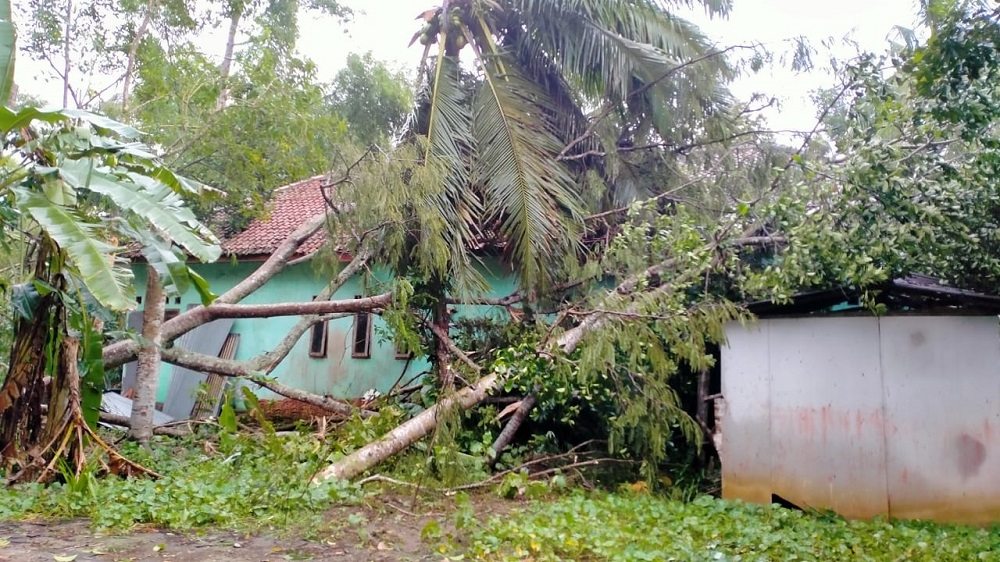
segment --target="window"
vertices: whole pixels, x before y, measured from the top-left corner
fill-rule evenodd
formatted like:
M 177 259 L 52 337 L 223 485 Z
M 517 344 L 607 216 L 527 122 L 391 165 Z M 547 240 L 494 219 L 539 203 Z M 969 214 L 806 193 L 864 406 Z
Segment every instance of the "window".
M 309 357 L 323 358 L 327 356 L 328 325 L 328 321 L 323 321 L 313 325 L 311 331 L 309 353 Z M 315 300 L 315 296 L 312 298 Z
M 360 312 L 355 314 L 353 343 L 352 352 L 352 357 L 359 358 L 370 358 L 370 353 L 372 329 L 371 316 L 368 312 Z M 362 295 L 355 295 L 355 299 L 361 299 Z
M 170 320 L 179 315 L 180 311 L 179 309 L 164 309 L 164 321 Z
M 401 360 L 410 359 L 413 355 L 413 353 L 407 349 L 406 344 L 401 342 L 394 343 L 395 358 Z

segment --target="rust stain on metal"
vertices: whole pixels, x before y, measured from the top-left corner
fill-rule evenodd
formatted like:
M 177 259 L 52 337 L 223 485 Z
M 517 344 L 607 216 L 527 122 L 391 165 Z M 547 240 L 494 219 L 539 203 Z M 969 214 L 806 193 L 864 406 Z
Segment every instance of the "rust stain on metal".
M 986 458 L 987 451 L 985 445 L 979 440 L 963 432 L 956 440 L 956 445 L 958 452 L 957 458 L 958 468 L 962 478 L 966 480 L 978 474 Z

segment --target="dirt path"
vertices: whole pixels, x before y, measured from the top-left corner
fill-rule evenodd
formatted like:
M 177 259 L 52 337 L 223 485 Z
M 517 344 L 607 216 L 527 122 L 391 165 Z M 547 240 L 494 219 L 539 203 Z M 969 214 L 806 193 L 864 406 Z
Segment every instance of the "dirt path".
M 447 528 L 449 509 L 445 506 L 427 507 L 418 514 L 406 513 L 397 508 L 388 508 L 389 501 L 363 506 L 339 507 L 329 511 L 322 522 L 275 532 L 249 535 L 222 530 L 181 533 L 139 529 L 127 534 L 101 534 L 94 531 L 87 520 L 64 521 L 0 522 L 0 562 L 142 562 L 165 561 L 219 562 L 228 561 L 282 562 L 288 560 L 332 560 L 350 562 L 417 562 L 442 560 L 442 555 L 435 555 L 435 545 L 421 541 L 421 531 L 429 521 L 435 520 Z

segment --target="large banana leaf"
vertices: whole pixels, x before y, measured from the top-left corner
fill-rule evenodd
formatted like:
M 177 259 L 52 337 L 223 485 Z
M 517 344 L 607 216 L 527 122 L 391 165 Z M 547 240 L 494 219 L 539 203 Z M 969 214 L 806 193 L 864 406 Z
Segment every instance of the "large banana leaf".
M 113 132 L 123 137 L 132 139 L 141 136 L 141 132 L 134 128 L 111 119 L 88 111 L 68 108 L 51 110 L 42 110 L 35 107 L 26 107 L 16 110 L 0 105 L 0 131 L 5 133 L 25 126 L 36 120 L 51 123 L 59 123 L 76 119 L 90 124 L 100 129 Z
M 101 241 L 94 225 L 75 212 L 53 203 L 41 193 L 22 188 L 12 188 L 16 202 L 21 210 L 39 224 L 42 229 L 66 254 L 71 265 L 75 266 L 81 279 L 86 287 L 102 305 L 114 310 L 128 310 L 134 306 L 135 298 L 131 272 L 126 268 L 116 266 L 107 258 L 119 249 Z
M 12 18 L 10 0 L 0 0 L 0 106 L 5 106 L 9 100 L 14 81 L 14 68 L 16 53 L 16 32 Z
M 92 160 L 66 160 L 58 167 L 60 176 L 70 185 L 78 189 L 86 189 L 109 197 L 118 207 L 145 219 L 152 226 L 203 262 L 217 261 L 221 254 L 221 248 L 213 235 L 201 225 L 190 209 L 184 206 L 182 198 L 170 188 L 161 182 L 139 174 L 129 174 L 126 179 L 98 169 Z
M 196 289 L 204 305 L 209 305 L 217 296 L 210 291 L 208 283 L 188 266 L 185 255 L 169 243 L 163 240 L 153 232 L 148 231 L 136 237 L 144 244 L 142 251 L 148 265 L 154 269 L 159 276 L 165 293 L 172 295 L 183 295 L 191 285 Z

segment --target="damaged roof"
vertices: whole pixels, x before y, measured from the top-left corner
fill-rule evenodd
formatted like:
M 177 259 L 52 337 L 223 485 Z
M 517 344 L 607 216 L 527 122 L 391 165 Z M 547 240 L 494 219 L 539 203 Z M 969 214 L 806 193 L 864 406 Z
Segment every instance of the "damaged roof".
M 223 240 L 222 245 L 224 255 L 243 258 L 252 257 L 265 257 L 273 253 L 283 241 L 308 219 L 325 212 L 327 204 L 321 191 L 329 176 L 324 174 L 307 179 L 276 189 L 267 215 L 253 220 L 246 229 Z M 327 240 L 326 229 L 321 229 L 304 242 L 295 255 L 299 257 L 311 254 L 320 248 Z
M 921 274 L 914 274 L 909 276 L 896 279 L 868 289 L 874 293 L 876 302 L 886 305 L 889 310 L 963 309 L 988 313 L 1000 313 L 1000 296 L 992 295 L 954 287 L 935 277 Z M 811 314 L 821 312 L 833 313 L 862 308 L 860 300 L 864 291 L 856 288 L 841 287 L 832 289 L 803 292 L 793 296 L 790 303 L 777 304 L 770 301 L 760 301 L 746 305 L 749 311 L 759 316 Z

